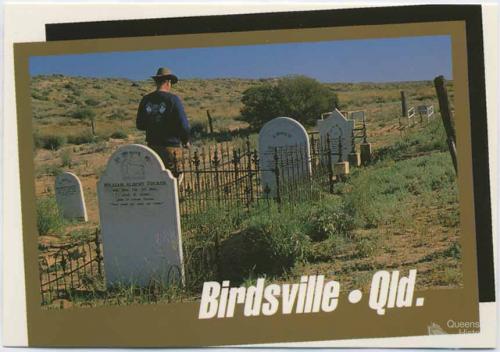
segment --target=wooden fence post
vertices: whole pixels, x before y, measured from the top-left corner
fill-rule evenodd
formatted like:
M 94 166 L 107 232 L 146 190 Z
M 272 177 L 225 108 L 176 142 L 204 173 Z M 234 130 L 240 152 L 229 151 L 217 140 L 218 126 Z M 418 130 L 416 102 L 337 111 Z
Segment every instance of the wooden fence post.
M 408 111 L 407 107 L 406 96 L 404 91 L 401 91 L 401 99 L 402 117 L 408 117 Z
M 449 103 L 448 94 L 447 90 L 445 86 L 445 80 L 443 76 L 439 76 L 434 79 L 434 83 L 439 103 L 440 111 L 443 123 L 447 136 L 447 141 L 450 153 L 452 160 L 456 173 L 458 173 L 457 165 L 456 144 L 456 136 L 452 121 L 453 118 Z
M 95 128 L 95 118 L 91 118 L 90 120 L 92 135 L 94 136 L 96 135 Z
M 209 110 L 207 109 L 206 111 L 208 120 L 209 132 L 211 136 L 212 136 L 214 132 L 213 129 L 213 120 Z

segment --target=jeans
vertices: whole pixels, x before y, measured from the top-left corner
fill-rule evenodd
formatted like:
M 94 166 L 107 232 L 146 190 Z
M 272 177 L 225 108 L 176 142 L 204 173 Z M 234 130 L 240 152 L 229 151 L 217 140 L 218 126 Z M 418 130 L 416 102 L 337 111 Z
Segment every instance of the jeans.
M 147 145 L 157 153 L 163 162 L 165 168 L 171 171 L 173 176 L 177 178 L 179 176 L 180 172 L 179 168 L 180 162 L 182 155 L 182 148 L 180 147 L 161 146 L 153 145 Z

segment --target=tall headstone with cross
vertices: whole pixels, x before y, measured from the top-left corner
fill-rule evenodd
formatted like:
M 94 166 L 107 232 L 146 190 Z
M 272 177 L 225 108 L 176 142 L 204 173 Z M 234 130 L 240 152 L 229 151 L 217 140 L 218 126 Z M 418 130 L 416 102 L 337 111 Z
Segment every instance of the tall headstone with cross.
M 276 196 L 278 186 L 278 182 L 287 182 L 289 178 L 310 177 L 311 173 L 309 135 L 303 126 L 297 121 L 288 117 L 277 117 L 267 122 L 261 129 L 259 133 L 259 165 L 261 172 L 261 181 L 263 189 L 268 191 L 270 196 Z M 277 176 L 276 171 L 277 165 L 279 170 Z M 288 158 L 292 163 L 284 161 Z
M 72 220 L 76 219 L 77 220 L 87 221 L 88 219 L 83 190 L 82 185 L 78 177 L 74 174 L 70 172 L 63 172 L 56 177 L 55 182 L 55 191 L 56 201 L 60 212 L 64 218 Z
M 170 171 L 165 169 L 161 160 L 155 152 L 146 146 L 133 144 L 123 146 L 114 152 L 108 161 L 106 168 L 98 183 L 98 194 L 100 218 L 103 246 L 104 267 L 107 287 L 119 284 L 145 286 L 155 282 L 165 285 L 184 283 L 184 276 L 177 183 Z
M 348 120 L 341 114 L 339 110 L 336 109 L 330 113 L 325 114 L 323 119 L 317 120 L 317 127 L 320 137 L 320 142 L 322 146 L 325 146 L 328 140 L 330 144 L 329 149 L 332 155 L 332 162 L 336 163 L 340 161 L 347 161 L 350 153 L 353 152 L 354 142 L 354 136 L 353 132 L 354 126 L 354 120 Z M 339 152 L 339 145 L 341 149 Z

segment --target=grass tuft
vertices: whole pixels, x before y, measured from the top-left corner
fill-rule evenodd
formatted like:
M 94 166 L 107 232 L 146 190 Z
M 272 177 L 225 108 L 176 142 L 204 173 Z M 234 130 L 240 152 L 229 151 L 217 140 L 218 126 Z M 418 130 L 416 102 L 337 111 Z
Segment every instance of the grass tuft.
M 37 227 L 39 235 L 43 235 L 54 234 L 58 233 L 64 226 L 65 222 L 57 206 L 55 198 L 51 197 L 48 197 L 37 200 L 36 204 L 37 216 Z

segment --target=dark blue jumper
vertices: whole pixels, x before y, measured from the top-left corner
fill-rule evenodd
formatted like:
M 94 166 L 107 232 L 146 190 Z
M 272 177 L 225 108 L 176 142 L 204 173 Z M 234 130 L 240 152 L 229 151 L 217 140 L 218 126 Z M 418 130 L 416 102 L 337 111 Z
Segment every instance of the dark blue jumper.
M 189 142 L 190 129 L 188 120 L 181 101 L 177 96 L 168 92 L 156 91 L 144 96 L 140 102 L 137 114 L 136 125 L 137 129 L 146 131 L 146 140 L 148 145 L 178 147 Z

